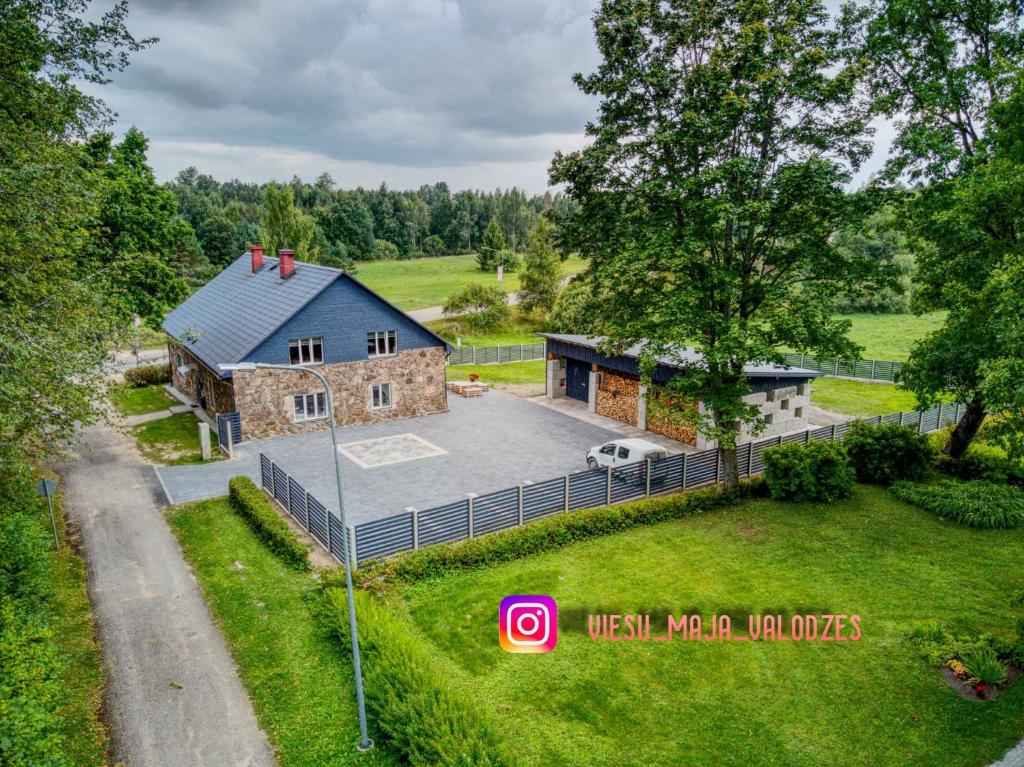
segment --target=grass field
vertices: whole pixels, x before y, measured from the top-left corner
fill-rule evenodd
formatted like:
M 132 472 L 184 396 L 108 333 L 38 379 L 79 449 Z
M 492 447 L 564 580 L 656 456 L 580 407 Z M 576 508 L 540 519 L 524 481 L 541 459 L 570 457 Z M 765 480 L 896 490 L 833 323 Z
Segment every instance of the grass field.
M 463 345 L 480 347 L 539 343 L 543 340 L 534 334 L 545 329 L 546 324 L 542 317 L 525 315 L 514 307 L 512 319 L 490 332 L 483 333 L 472 328 L 458 318 L 437 320 L 425 324 L 454 345 L 460 338 Z
M 443 304 L 448 296 L 472 283 L 498 284 L 494 274 L 481 271 L 477 268 L 475 255 L 464 255 L 433 258 L 425 258 L 405 260 L 359 262 L 356 275 L 359 280 L 404 310 L 418 309 Z M 562 263 L 563 275 L 569 276 L 583 270 L 586 262 L 577 258 L 571 258 Z M 514 292 L 519 289 L 519 272 L 506 274 L 502 284 L 507 291 Z
M 136 437 L 140 451 L 147 460 L 159 465 L 174 465 L 203 463 L 198 428 L 198 421 L 192 413 L 182 413 L 161 419 L 150 421 L 131 428 Z M 214 443 L 211 460 L 220 460 L 220 453 Z M 211 433 L 211 440 L 215 440 L 215 435 Z
M 955 527 L 894 500 L 884 489 L 859 486 L 850 501 L 826 505 L 788 505 L 766 501 L 748 502 L 732 509 L 575 544 L 556 552 L 417 585 L 406 593 L 404 605 L 433 650 L 459 675 L 471 697 L 493 713 L 522 765 L 678 765 L 682 764 L 816 766 L 836 760 L 862 765 L 981 766 L 997 758 L 1019 739 L 1024 715 L 1024 682 L 1019 682 L 993 702 L 979 703 L 960 698 L 908 643 L 907 634 L 916 624 L 935 621 L 958 633 L 988 632 L 1010 639 L 1015 609 L 1007 596 L 1024 586 L 1019 563 L 1024 531 L 979 531 Z M 839 642 L 593 642 L 587 631 L 586 614 L 659 612 L 735 616 L 734 625 L 746 627 L 745 614 L 857 614 L 861 617 L 862 640 Z M 496 639 L 497 604 L 508 594 L 547 594 L 558 602 L 559 618 L 558 648 L 546 656 L 503 653 Z
M 58 497 L 55 512 L 62 544 L 51 556 L 50 572 L 54 589 L 54 626 L 56 640 L 67 660 L 62 676 L 65 695 L 62 701 L 63 738 L 71 763 L 79 767 L 103 767 L 107 766 L 108 737 L 101 718 L 102 696 L 105 683 L 105 677 L 87 590 L 85 564 L 81 556 L 69 544 Z
M 336 641 L 312 618 L 307 601 L 317 581 L 289 569 L 255 538 L 248 526 L 231 511 L 225 499 L 220 499 L 171 509 L 168 518 L 226 640 L 255 709 L 259 722 L 275 749 L 280 767 L 319 767 L 326 765 L 373 767 L 395 764 L 385 751 L 378 749 L 366 755 L 355 752 L 359 737 L 351 663 Z
M 475 365 L 452 366 L 447 369 L 447 377 L 449 381 L 456 380 L 465 380 L 470 373 L 477 373 L 483 383 L 527 384 L 534 383 L 544 385 L 544 360 L 487 365 Z
M 881 314 L 855 314 L 842 316 L 851 321 L 850 339 L 864 348 L 861 356 L 865 359 L 872 359 L 902 361 L 906 359 L 913 342 L 941 326 L 945 316 L 942 311 L 919 316 L 908 314 L 893 315 Z
M 108 393 L 111 401 L 117 411 L 123 416 L 139 415 L 164 410 L 179 403 L 165 391 L 163 385 L 154 385 L 139 387 L 134 387 L 124 384 L 120 384 L 109 387 Z
M 814 380 L 812 387 L 812 404 L 827 410 L 844 414 L 869 417 L 903 411 L 912 411 L 917 409 L 915 395 L 899 389 L 894 385 L 827 377 L 821 377 Z

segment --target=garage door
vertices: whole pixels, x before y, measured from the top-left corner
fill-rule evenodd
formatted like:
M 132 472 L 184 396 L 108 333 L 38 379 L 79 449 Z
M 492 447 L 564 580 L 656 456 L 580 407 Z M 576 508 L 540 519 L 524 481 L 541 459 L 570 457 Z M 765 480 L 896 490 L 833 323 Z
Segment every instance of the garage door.
M 582 361 L 571 359 L 567 359 L 566 364 L 566 395 L 584 402 L 588 402 L 590 364 Z

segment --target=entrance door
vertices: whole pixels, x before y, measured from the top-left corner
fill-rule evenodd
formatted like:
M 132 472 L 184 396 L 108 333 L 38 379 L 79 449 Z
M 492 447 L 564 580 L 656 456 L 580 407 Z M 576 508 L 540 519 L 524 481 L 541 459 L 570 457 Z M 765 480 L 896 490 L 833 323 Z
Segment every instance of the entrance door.
M 590 366 L 591 364 L 570 358 L 566 360 L 566 396 L 588 403 Z

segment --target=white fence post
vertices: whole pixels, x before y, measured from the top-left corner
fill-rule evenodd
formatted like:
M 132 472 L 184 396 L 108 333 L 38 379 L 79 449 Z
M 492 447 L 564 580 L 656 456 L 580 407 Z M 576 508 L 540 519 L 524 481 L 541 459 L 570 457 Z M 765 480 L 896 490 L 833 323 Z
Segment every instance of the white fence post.
M 524 501 L 524 486 L 522 482 L 518 485 L 518 526 L 523 526 Z
M 840 362 L 841 361 L 837 359 L 835 362 L 835 371 L 834 376 L 838 376 Z
M 687 474 L 688 470 L 688 453 L 683 453 L 682 470 L 682 479 L 681 490 L 685 490 L 686 488 L 688 478 Z
M 478 495 L 474 493 L 468 493 L 468 524 L 469 538 L 474 538 L 474 525 L 475 499 Z
M 520 343 L 519 348 L 520 353 L 519 360 L 519 361 L 523 361 L 524 353 L 524 345 Z
M 873 359 L 871 362 L 871 380 L 875 380 L 876 370 L 876 363 L 877 361 Z
M 924 411 L 918 411 L 918 433 L 919 435 L 923 433 L 923 421 Z
M 646 464 L 645 487 L 645 497 L 650 497 L 651 479 L 651 475 L 652 463 L 650 457 L 644 460 Z
M 476 347 L 474 346 L 470 348 L 472 348 L 472 364 L 476 365 Z
M 273 498 L 276 498 L 276 487 L 275 464 L 270 460 L 270 493 Z M 261 465 L 262 467 L 262 460 Z
M 612 466 L 610 465 L 606 467 L 606 505 L 610 505 L 612 497 Z
M 954 423 L 958 423 L 961 417 L 960 411 L 961 403 L 957 402 L 955 407 L 954 418 Z
M 564 480 L 564 511 L 569 511 L 570 501 L 570 478 L 569 474 L 566 474 Z
M 716 460 L 715 469 L 715 484 L 719 483 L 720 479 L 721 459 L 721 454 L 722 452 L 720 447 L 715 447 L 715 462 Z
M 746 475 L 749 479 L 751 475 L 752 455 L 753 441 L 749 441 L 747 444 L 748 448 L 747 450 Z

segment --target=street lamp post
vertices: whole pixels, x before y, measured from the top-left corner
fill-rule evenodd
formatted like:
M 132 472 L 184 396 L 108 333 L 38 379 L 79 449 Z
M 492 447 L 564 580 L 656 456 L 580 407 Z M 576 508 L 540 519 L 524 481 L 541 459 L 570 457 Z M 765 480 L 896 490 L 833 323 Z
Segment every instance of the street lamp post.
M 358 748 L 361 753 L 373 749 L 373 742 L 368 735 L 358 635 L 354 602 L 350 545 L 344 505 L 340 461 L 336 435 L 333 402 L 330 386 L 325 376 L 314 368 L 261 363 L 219 364 L 220 370 L 231 371 L 253 371 L 257 369 L 269 369 L 311 374 L 317 378 L 324 387 L 329 427 L 331 437 L 337 490 L 338 510 L 342 526 L 344 545 L 344 567 L 346 578 L 346 586 L 358 712 L 361 739 Z

